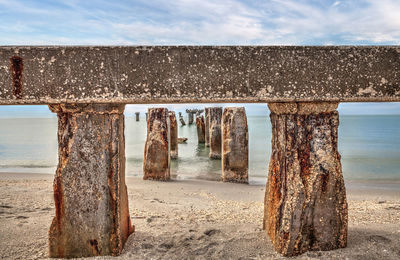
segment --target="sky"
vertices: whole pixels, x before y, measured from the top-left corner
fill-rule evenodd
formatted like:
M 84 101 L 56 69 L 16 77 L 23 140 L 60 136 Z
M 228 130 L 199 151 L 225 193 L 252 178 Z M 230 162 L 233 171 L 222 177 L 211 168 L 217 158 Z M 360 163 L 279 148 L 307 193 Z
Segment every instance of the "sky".
M 400 0 L 395 0 L 264 0 L 175 0 L 171 1 L 151 0 L 120 1 L 114 0 L 92 0 L 88 1 L 68 0 L 0 0 L 0 44 L 5 45 L 153 45 L 358 45 L 384 45 L 399 44 L 400 36 Z
M 0 45 L 400 45 L 400 0 L 262 0 L 175 0 L 171 1 L 151 0 L 120 1 L 112 0 L 92 0 L 88 1 L 68 0 L 0 0 Z M 372 113 L 385 114 L 400 113 L 400 103 L 384 103 L 378 104 L 360 103 L 358 104 L 341 104 L 340 111 L 345 114 L 359 114 Z M 45 113 L 48 107 L 26 106 L 22 107 L 0 107 L 0 116 L 12 113 Z M 261 113 L 266 105 L 245 106 L 255 113 Z M 127 109 L 140 110 L 146 108 L 128 106 Z M 181 105 L 176 105 L 171 108 L 180 109 Z

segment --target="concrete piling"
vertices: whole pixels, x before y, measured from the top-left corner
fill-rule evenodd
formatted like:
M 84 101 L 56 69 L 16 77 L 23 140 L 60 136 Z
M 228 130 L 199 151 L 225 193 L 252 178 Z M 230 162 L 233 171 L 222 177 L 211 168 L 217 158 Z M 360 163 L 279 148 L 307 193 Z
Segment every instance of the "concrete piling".
M 181 126 L 187 125 L 186 124 L 184 120 L 181 112 L 179 112 L 179 120 L 181 124 Z
M 209 139 L 209 128 L 210 124 L 209 111 L 210 108 L 206 107 L 208 108 L 205 108 L 205 120 L 204 118 L 205 124 L 205 146 L 208 147 L 209 147 L 210 144 Z
M 221 140 L 221 123 L 222 111 L 222 107 L 211 107 L 209 113 L 210 119 L 209 134 L 210 150 L 209 157 L 213 159 L 220 159 L 221 157 L 221 145 L 222 147 Z
M 248 183 L 248 163 L 249 165 L 248 156 L 249 151 L 248 142 L 248 129 L 246 113 L 244 107 L 226 107 L 222 117 L 222 180 L 224 181 Z
M 264 226 L 276 250 L 286 256 L 298 255 L 310 250 L 330 250 L 345 247 L 347 243 L 347 206 L 345 189 L 337 143 L 339 118 L 336 109 L 338 104 L 327 102 L 305 103 L 269 103 L 270 115 L 272 126 L 272 149 L 265 200 L 265 207 Z
M 135 112 L 136 117 L 136 121 L 139 121 L 140 112 Z
M 49 106 L 51 111 L 57 113 L 58 121 L 59 161 L 54 182 L 54 196 L 56 212 L 49 231 L 49 256 L 59 258 L 87 257 L 103 255 L 119 255 L 128 237 L 133 231 L 129 214 L 127 190 L 125 183 L 125 167 L 124 110 L 125 105 L 115 104 L 58 104 Z
M 169 111 L 168 113 L 169 117 L 170 127 L 170 158 L 173 159 L 177 159 L 178 157 L 178 129 L 176 117 L 174 111 Z
M 205 126 L 204 117 L 199 115 L 197 116 L 196 117 L 196 125 L 197 129 L 198 143 L 205 143 Z
M 145 145 L 143 173 L 144 173 L 144 180 L 170 180 L 170 128 L 168 110 L 165 108 L 151 108 L 148 110 L 149 118 L 147 124 L 147 137 Z
M 189 125 L 193 124 L 194 120 L 194 116 L 193 112 L 188 112 L 188 123 Z

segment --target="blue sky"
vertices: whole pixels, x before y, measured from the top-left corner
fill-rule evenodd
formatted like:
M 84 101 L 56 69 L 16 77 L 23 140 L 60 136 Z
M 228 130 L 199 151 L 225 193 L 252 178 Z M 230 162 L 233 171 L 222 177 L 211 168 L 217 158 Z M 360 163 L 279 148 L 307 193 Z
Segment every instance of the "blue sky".
M 0 45 L 54 45 L 121 45 L 163 44 L 168 45 L 243 45 L 247 44 L 268 45 L 339 45 L 368 44 L 381 45 L 399 44 L 400 36 L 400 0 L 349 0 L 345 1 L 325 0 L 226 0 L 221 1 L 207 0 L 175 0 L 171 1 L 149 0 L 123 1 L 101 0 L 80 1 L 76 0 L 0 0 Z
M 349 0 L 345 1 L 325 0 L 225 0 L 221 1 L 205 0 L 175 0 L 171 1 L 149 0 L 124 1 L 102 0 L 79 1 L 75 0 L 0 0 L 0 45 L 400 45 L 400 0 Z M 372 113 L 385 114 L 400 113 L 400 103 L 370 104 L 361 104 L 341 104 L 340 109 L 343 114 L 359 114 Z M 12 113 L 47 113 L 47 107 L 0 107 L 0 116 Z M 248 106 L 248 111 L 263 111 L 263 105 Z M 130 106 L 126 109 L 138 110 L 143 108 Z

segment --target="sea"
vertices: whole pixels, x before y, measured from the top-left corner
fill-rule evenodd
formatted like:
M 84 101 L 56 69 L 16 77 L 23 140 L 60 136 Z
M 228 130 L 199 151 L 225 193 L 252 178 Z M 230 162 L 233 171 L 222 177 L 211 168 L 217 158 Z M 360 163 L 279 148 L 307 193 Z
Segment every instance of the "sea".
M 339 151 L 341 155 L 342 168 L 345 180 L 378 181 L 400 181 L 400 115 L 341 115 L 340 119 L 339 134 Z M 57 118 L 53 116 L 45 118 L 0 118 L 0 172 L 14 172 L 54 174 L 58 162 L 57 153 Z M 171 162 L 171 172 L 172 178 L 180 180 L 190 179 L 221 180 L 221 161 L 208 159 L 209 148 L 202 144 L 198 144 L 195 124 L 182 126 L 179 123 L 178 132 L 179 137 L 189 138 L 186 143 L 179 144 L 178 151 L 179 155 L 178 159 Z M 248 115 L 249 139 L 249 176 L 250 184 L 265 184 L 266 180 L 269 160 L 271 153 L 271 124 L 268 115 Z M 126 176 L 142 176 L 144 146 L 146 138 L 146 121 L 143 112 L 139 122 L 135 121 L 134 114 L 125 114 L 126 164 Z

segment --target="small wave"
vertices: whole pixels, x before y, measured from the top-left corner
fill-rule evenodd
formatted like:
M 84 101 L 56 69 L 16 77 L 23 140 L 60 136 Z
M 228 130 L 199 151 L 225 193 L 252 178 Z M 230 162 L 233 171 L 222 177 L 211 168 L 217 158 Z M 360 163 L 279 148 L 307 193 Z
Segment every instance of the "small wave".
M 9 165 L 0 165 L 0 168 L 53 168 L 58 166 L 56 165 L 42 165 L 26 164 L 19 164 L 21 165 L 15 164 L 11 164 Z

